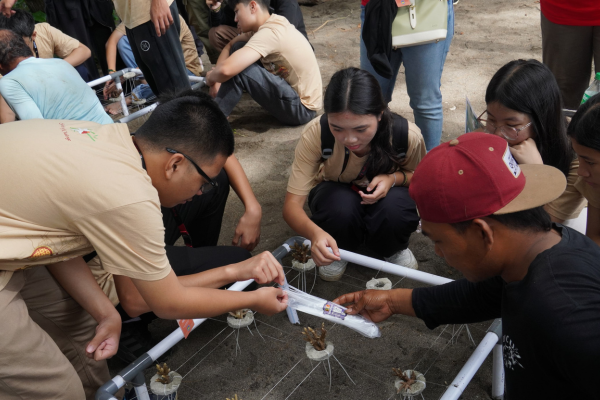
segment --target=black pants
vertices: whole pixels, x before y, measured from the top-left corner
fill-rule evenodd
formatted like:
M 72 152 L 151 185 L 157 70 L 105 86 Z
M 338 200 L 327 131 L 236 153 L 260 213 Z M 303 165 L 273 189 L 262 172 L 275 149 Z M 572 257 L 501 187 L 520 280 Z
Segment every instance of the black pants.
M 309 197 L 309 205 L 312 215 L 311 220 L 334 238 L 341 249 L 352 251 L 364 243 L 370 249 L 382 257 L 387 257 L 407 248 L 411 233 L 415 231 L 418 226 L 419 218 L 414 201 L 409 197 L 408 188 L 402 187 L 395 187 L 390 190 L 386 197 L 371 205 L 362 205 L 360 195 L 347 184 L 332 182 L 322 182 L 311 190 Z
M 153 92 L 157 95 L 167 92 L 177 92 L 191 88 L 179 37 L 180 31 L 180 21 L 176 1 L 169 6 L 174 22 L 164 34 L 157 38 L 155 27 L 151 20 L 132 29 L 125 29 L 129 40 L 134 57 L 139 68 L 143 73 L 145 78 Z
M 218 183 L 218 187 L 207 193 L 193 198 L 191 202 L 177 206 L 177 211 L 192 239 L 193 248 L 173 245 L 181 235 L 170 208 L 162 208 L 165 231 L 166 254 L 172 268 L 177 276 L 184 276 L 243 261 L 251 257 L 250 252 L 242 248 L 233 246 L 217 246 L 224 211 L 229 192 L 229 181 L 226 173 L 223 169 L 214 180 Z M 131 319 L 119 304 L 117 308 L 124 321 Z M 148 322 L 156 318 L 152 312 L 142 318 Z

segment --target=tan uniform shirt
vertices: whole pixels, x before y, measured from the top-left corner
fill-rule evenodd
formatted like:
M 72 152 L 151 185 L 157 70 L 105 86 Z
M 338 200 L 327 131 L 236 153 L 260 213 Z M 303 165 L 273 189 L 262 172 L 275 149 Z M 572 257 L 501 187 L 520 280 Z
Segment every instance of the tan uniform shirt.
M 344 144 L 335 141 L 332 157 L 321 163 L 321 138 L 320 117 L 317 117 L 306 125 L 295 151 L 295 157 L 287 188 L 287 192 L 298 195 L 308 195 L 311 189 L 324 180 L 345 183 L 354 183 L 358 186 L 367 187 L 369 183 L 365 177 L 359 182 L 355 181 L 368 158 L 368 154 L 360 158 L 350 151 L 350 153 L 346 169 L 341 173 L 345 156 Z M 419 129 L 415 124 L 408 122 L 409 126 L 408 143 L 408 150 L 403 163 L 403 170 L 413 172 L 418 164 L 425 155 L 426 151 L 424 140 Z
M 595 189 L 583 181 L 583 178 L 579 177 L 574 185 L 577 190 L 586 198 L 589 204 L 593 207 L 600 209 L 600 189 Z
M 261 62 L 268 71 L 284 79 L 298 94 L 303 105 L 310 110 L 321 110 L 323 103 L 323 94 L 322 81 L 318 64 L 314 52 L 306 38 L 284 17 L 274 14 L 252 35 L 248 34 L 250 39 L 245 46 L 258 52 L 261 56 Z
M 585 197 L 575 185 L 578 180 L 577 170 L 579 166 L 579 162 L 576 158 L 571 164 L 567 178 L 567 187 L 561 196 L 555 200 L 547 204 L 545 208 L 550 215 L 558 219 L 565 220 L 577 218 L 582 210 L 587 204 Z
M 142 280 L 159 280 L 168 275 L 171 270 L 164 248 L 164 230 L 157 191 L 153 187 L 150 178 L 142 168 L 139 154 L 133 144 L 126 124 L 102 125 L 88 121 L 44 120 L 35 119 L 0 125 L 0 229 L 0 289 L 6 285 L 14 270 L 59 262 L 97 251 L 105 271 Z
M 186 68 L 199 77 L 203 70 L 199 58 L 192 33 L 182 17 L 180 15 L 180 39 L 186 66 Z M 125 25 L 122 23 L 117 26 L 115 30 L 125 35 L 126 35 Z
M 113 0 L 113 1 L 117 14 L 127 28 L 132 29 L 151 20 L 150 14 L 151 2 L 153 0 Z M 172 4 L 173 0 L 165 0 L 169 6 Z
M 70 55 L 73 51 L 79 47 L 80 43 L 79 41 L 65 34 L 61 31 L 53 27 L 47 23 L 39 23 L 35 25 L 36 38 L 35 42 L 38 50 L 39 58 L 53 58 L 55 55 L 60 58 L 64 58 Z

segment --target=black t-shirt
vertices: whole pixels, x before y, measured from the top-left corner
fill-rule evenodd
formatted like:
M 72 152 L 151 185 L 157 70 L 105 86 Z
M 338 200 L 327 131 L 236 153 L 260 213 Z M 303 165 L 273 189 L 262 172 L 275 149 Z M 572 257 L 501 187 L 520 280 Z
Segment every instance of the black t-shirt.
M 554 228 L 562 234 L 562 239 L 558 244 L 538 255 L 531 264 L 527 274 L 522 281 L 506 283 L 499 277 L 476 283 L 461 280 L 435 287 L 414 289 L 412 299 L 416 314 L 432 329 L 441 324 L 478 322 L 501 317 L 502 323 L 506 394 L 505 399 L 560 399 L 565 398 L 600 399 L 600 247 L 587 237 L 567 227 L 555 224 Z

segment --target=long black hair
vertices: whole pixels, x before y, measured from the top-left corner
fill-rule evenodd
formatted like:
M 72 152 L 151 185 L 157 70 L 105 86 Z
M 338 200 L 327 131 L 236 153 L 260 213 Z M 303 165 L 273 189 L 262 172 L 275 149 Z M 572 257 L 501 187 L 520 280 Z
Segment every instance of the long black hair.
M 579 107 L 578 111 L 573 117 L 567 129 L 567 134 L 581 145 L 595 150 L 600 152 L 600 94 L 596 94 Z
M 551 71 L 539 61 L 531 59 L 532 60 L 514 60 L 500 68 L 493 77 L 487 88 L 485 98 L 486 103 L 498 102 L 508 108 L 528 115 L 532 123 L 532 128 L 536 134 L 535 141 L 544 163 L 560 170 L 568 176 L 570 166 L 575 156 L 566 133 L 567 122 L 562 110 L 562 103 L 559 87 Z
M 400 169 L 402 160 L 393 151 L 391 139 L 392 131 L 392 115 L 383 97 L 379 83 L 374 76 L 367 71 L 355 68 L 348 68 L 336 72 L 331 79 L 324 96 L 324 109 L 326 114 L 348 112 L 357 115 L 373 115 L 377 117 L 381 116 L 376 133 L 370 143 L 370 152 L 366 164 L 366 177 L 370 180 L 380 174 L 389 174 Z

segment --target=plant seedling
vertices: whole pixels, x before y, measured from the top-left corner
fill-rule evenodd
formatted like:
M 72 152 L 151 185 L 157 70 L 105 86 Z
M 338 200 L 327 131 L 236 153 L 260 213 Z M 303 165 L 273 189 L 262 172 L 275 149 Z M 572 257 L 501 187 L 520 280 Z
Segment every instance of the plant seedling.
M 418 381 L 416 380 L 417 376 L 413 370 L 408 377 L 402 370 L 396 368 L 392 368 L 393 372 L 393 374 L 397 376 L 402 382 L 399 388 L 397 393 L 400 393 L 401 390 L 406 389 L 410 389 L 413 384 Z
M 308 254 L 310 251 L 310 249 L 308 245 L 303 245 L 296 243 L 291 247 L 292 252 L 291 253 L 292 257 L 297 261 L 304 264 L 308 262 L 312 257 Z
M 313 328 L 309 327 L 305 327 L 302 333 L 304 336 L 304 340 L 312 345 L 316 351 L 322 351 L 326 349 L 326 345 L 325 340 L 327 332 L 324 326 L 323 322 L 320 329 L 320 333 L 317 333 Z
M 231 312 L 228 314 L 237 319 L 241 319 L 245 318 L 248 313 L 251 310 L 247 309 L 242 309 Z
M 169 384 L 171 381 L 171 376 L 170 378 L 169 374 L 171 371 L 169 367 L 164 362 L 161 368 L 160 364 L 156 364 L 157 373 L 159 377 L 156 381 L 161 383 L 164 384 Z

